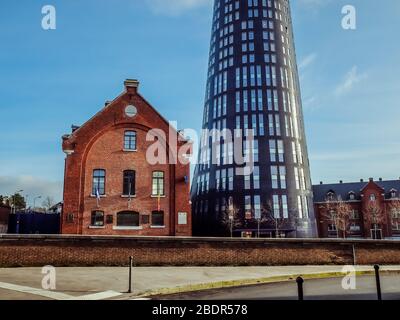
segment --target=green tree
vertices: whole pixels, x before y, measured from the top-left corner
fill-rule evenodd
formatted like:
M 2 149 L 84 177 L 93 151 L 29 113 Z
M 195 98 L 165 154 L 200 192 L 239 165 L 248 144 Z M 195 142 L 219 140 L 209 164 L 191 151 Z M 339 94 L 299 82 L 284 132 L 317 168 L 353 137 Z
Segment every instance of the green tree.
M 25 209 L 26 205 L 26 203 L 25 199 L 21 194 L 17 193 L 13 195 L 12 195 L 9 200 L 13 208 L 14 208 L 14 206 L 16 211 L 20 210 Z

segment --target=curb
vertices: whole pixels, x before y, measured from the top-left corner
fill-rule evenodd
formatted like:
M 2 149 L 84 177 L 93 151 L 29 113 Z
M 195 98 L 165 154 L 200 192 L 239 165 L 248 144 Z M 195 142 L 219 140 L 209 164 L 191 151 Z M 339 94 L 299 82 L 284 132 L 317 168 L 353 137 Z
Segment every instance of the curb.
M 135 296 L 131 296 L 129 297 L 138 299 L 145 298 L 150 298 L 156 296 L 160 296 L 169 295 L 214 289 L 234 288 L 237 287 L 257 285 L 284 282 L 295 281 L 297 277 L 301 276 L 305 280 L 322 279 L 344 277 L 347 273 L 339 272 L 327 272 L 323 273 L 299 274 L 268 277 L 249 279 L 230 280 L 196 284 L 192 285 L 187 285 L 176 287 L 151 290 L 142 293 L 142 294 Z M 374 275 L 376 273 L 372 270 L 365 270 L 361 271 L 356 271 L 356 276 Z M 380 274 L 400 274 L 400 269 L 398 270 L 381 270 Z

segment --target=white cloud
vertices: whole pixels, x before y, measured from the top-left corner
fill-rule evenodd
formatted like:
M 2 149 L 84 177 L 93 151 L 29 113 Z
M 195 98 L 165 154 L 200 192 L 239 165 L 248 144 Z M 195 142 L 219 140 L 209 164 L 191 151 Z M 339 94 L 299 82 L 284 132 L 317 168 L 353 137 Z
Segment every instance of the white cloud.
M 159 14 L 171 15 L 175 16 L 181 14 L 186 11 L 191 10 L 203 6 L 212 4 L 214 0 L 146 0 L 147 4 L 154 13 Z
M 25 196 L 29 194 L 28 201 L 32 206 L 33 198 L 41 195 L 43 199 L 48 196 L 52 197 L 56 201 L 62 201 L 62 191 L 63 185 L 62 181 L 52 181 L 46 180 L 31 176 L 19 176 L 15 177 L 7 176 L 0 176 L 0 194 L 7 196 L 14 194 L 17 190 L 25 190 L 21 194 Z M 38 200 L 37 204 L 41 204 L 40 200 Z
M 366 78 L 367 78 L 367 74 L 365 73 L 360 74 L 358 71 L 358 67 L 357 66 L 353 66 L 347 73 L 340 84 L 337 87 L 335 93 L 338 95 L 342 95 L 352 90 L 354 86 Z
M 310 65 L 316 60 L 317 56 L 317 54 L 315 53 L 311 53 L 302 59 L 299 64 L 299 69 L 304 69 Z

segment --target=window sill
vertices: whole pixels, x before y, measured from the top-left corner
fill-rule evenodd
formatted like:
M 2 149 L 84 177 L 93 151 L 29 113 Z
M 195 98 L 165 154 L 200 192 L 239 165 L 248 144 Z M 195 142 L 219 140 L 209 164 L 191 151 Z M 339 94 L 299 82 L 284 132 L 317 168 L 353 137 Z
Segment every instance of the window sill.
M 121 227 L 115 226 L 114 225 L 113 230 L 141 230 L 144 228 L 140 227 Z
M 152 226 L 149 228 L 154 229 L 164 229 L 167 227 L 165 226 Z
M 121 195 L 121 198 L 135 198 L 138 196 L 134 195 L 130 195 L 132 196 L 126 195 Z
M 92 194 L 92 195 L 89 196 L 92 198 L 97 198 L 97 196 Z M 108 196 L 104 195 L 101 195 L 100 198 L 105 198 Z
M 135 150 L 126 149 L 121 150 L 124 152 L 136 152 L 139 150 L 135 149 Z
M 87 228 L 92 229 L 105 229 L 105 226 L 90 226 Z
M 151 195 L 151 198 L 160 198 L 158 197 L 162 198 L 166 198 L 166 195 L 159 195 L 161 196 L 155 195 Z

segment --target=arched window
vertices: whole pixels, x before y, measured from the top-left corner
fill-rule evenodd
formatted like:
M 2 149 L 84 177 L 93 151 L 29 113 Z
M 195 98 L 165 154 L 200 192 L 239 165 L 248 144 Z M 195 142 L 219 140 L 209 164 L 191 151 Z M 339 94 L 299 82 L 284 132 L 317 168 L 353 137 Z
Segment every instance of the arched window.
M 124 137 L 124 150 L 134 151 L 137 150 L 137 133 L 134 131 L 126 131 Z
M 152 184 L 152 195 L 155 196 L 163 196 L 165 195 L 164 184 L 164 172 L 160 171 L 155 171 L 154 173 L 153 171 Z
M 133 196 L 136 194 L 135 187 L 135 182 L 136 174 L 134 170 L 125 170 L 123 174 L 123 195 L 128 196 Z
M 117 226 L 120 227 L 139 227 L 139 214 L 138 212 L 130 211 L 125 211 L 117 213 Z
M 101 195 L 99 196 L 105 195 L 105 183 L 106 171 L 102 169 L 97 169 L 93 171 L 93 176 L 92 191 L 92 195 Z
M 370 201 L 376 201 L 376 196 L 373 192 L 370 196 Z
M 102 211 L 93 211 L 91 215 L 91 226 L 98 227 L 103 227 L 104 225 L 104 212 Z

